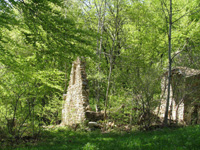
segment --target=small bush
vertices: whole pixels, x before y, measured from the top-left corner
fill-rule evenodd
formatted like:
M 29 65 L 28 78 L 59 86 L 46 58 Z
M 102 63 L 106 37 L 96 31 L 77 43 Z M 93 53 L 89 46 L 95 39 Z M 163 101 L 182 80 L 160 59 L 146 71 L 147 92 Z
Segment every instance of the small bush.
M 83 148 L 83 150 L 99 150 L 99 148 L 95 145 L 88 142 Z

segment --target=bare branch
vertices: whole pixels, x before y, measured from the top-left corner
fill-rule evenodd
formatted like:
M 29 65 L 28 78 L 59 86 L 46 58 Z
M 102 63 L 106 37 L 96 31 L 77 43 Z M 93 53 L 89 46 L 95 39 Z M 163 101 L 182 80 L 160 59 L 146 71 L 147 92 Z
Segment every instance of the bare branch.
M 175 53 L 171 60 L 172 60 L 179 54 L 184 51 L 184 49 L 187 45 L 187 41 L 182 48 L 182 49 L 177 51 L 177 53 Z M 179 47 L 179 49 L 180 49 L 180 48 Z

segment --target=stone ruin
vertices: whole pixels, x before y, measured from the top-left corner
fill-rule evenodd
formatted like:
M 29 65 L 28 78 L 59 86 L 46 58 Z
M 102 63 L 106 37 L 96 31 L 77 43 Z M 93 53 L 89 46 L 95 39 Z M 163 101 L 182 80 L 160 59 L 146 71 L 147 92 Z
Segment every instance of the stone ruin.
M 64 102 L 62 112 L 62 120 L 61 125 L 68 125 L 70 126 L 82 123 L 86 121 L 86 120 L 91 121 L 97 121 L 103 119 L 103 114 L 99 112 L 95 112 L 90 110 L 89 101 L 89 91 L 87 77 L 85 69 L 85 62 L 84 58 L 79 58 L 78 56 L 77 60 L 72 63 L 72 67 L 70 76 L 70 80 L 69 85 L 67 90 L 67 94 L 63 94 Z
M 200 70 L 197 70 L 184 67 L 178 67 L 172 70 L 172 77 L 169 108 L 169 119 L 178 123 L 191 124 L 200 124 Z M 64 102 L 62 112 L 62 121 L 61 125 L 67 125 L 71 126 L 73 125 L 82 123 L 87 120 L 95 122 L 93 121 L 103 120 L 104 114 L 100 112 L 95 112 L 90 110 L 89 103 L 89 91 L 87 78 L 85 70 L 85 59 L 77 57 L 77 60 L 72 63 L 72 67 L 71 72 L 69 85 L 67 90 L 67 94 L 64 94 Z M 167 77 L 168 71 L 163 76 L 161 83 L 162 92 L 160 105 L 156 108 L 155 112 L 160 119 L 164 118 L 166 104 L 167 94 Z
M 200 124 L 200 70 L 197 70 L 184 67 L 178 67 L 174 69 L 172 69 L 172 71 L 171 86 L 169 107 L 169 111 L 168 116 L 170 120 L 177 122 L 175 123 L 188 124 Z M 162 119 L 164 118 L 165 112 L 166 103 L 167 95 L 168 81 L 167 77 L 168 73 L 167 71 L 163 76 L 161 83 L 162 94 L 161 95 L 161 101 L 160 105 L 156 109 L 156 114 Z

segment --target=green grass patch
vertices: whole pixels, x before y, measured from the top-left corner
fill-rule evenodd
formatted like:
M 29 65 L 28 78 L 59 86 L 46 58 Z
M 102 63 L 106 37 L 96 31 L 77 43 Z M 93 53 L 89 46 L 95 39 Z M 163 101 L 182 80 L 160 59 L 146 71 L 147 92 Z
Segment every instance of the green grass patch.
M 10 146 L 4 149 L 27 150 L 85 150 L 200 150 L 200 125 L 195 126 L 191 126 L 183 128 L 173 129 L 165 128 L 167 129 L 159 129 L 154 131 L 150 131 L 140 132 L 139 131 L 128 133 L 123 132 L 119 133 L 101 133 L 100 131 L 88 132 L 79 131 L 79 132 L 72 131 L 66 128 L 61 128 L 51 129 L 43 131 L 42 135 L 37 143 L 28 143 L 20 145 L 14 148 Z

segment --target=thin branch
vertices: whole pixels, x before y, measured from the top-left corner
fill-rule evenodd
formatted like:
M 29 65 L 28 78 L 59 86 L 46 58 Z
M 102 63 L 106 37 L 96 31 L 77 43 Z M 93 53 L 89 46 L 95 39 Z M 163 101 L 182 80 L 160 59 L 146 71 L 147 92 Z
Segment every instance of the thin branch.
M 166 4 L 164 1 L 164 0 L 160 3 L 164 2 L 163 3 L 167 11 L 169 17 L 169 13 L 170 14 Z
M 92 8 L 83 0 L 84 1 L 81 0 L 80 1 L 90 9 Z
M 181 19 L 184 17 L 189 14 L 190 15 L 197 13 L 200 11 L 200 9 L 194 12 L 192 12 L 190 13 L 190 11 L 186 13 L 171 23 L 173 24 Z M 190 14 L 189 13 L 190 13 Z
M 179 54 L 184 51 L 185 46 L 186 48 L 187 43 L 187 41 L 179 52 L 179 49 L 178 52 L 174 54 L 174 55 L 171 60 L 172 60 Z

